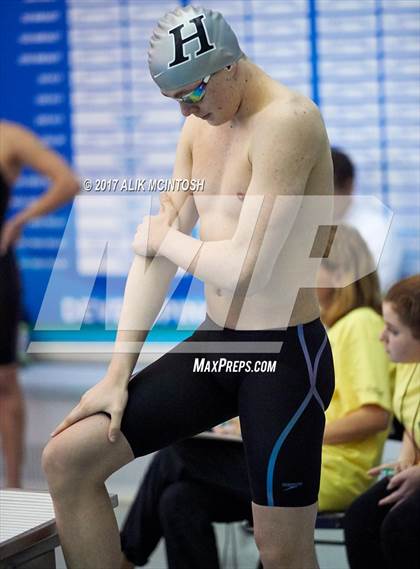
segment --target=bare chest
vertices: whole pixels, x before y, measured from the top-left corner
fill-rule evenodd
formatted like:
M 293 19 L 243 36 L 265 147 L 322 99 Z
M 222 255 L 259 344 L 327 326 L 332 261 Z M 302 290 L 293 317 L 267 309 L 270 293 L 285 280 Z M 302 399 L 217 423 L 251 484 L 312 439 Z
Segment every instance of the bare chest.
M 194 141 L 192 153 L 193 162 L 192 169 L 192 178 L 204 180 L 204 191 L 194 195 L 196 206 L 202 223 L 218 221 L 220 223 L 236 222 L 239 216 L 243 200 L 250 182 L 252 171 L 249 155 L 250 138 L 244 130 L 236 132 L 232 129 L 216 127 L 205 130 L 201 136 Z

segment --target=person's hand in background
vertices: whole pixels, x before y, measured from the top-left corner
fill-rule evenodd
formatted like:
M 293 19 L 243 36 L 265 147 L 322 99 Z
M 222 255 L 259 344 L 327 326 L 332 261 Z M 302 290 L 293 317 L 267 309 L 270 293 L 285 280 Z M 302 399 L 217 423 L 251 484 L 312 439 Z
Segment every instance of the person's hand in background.
M 393 490 L 390 494 L 377 503 L 381 506 L 394 504 L 394 507 L 412 495 L 420 489 L 420 465 L 412 466 L 394 475 L 390 480 L 387 487 L 387 490 Z
M 412 461 L 406 460 L 401 460 L 393 462 L 381 464 L 373 468 L 368 471 L 369 476 L 374 477 L 378 476 L 385 471 L 385 473 L 390 472 L 392 476 L 401 472 L 409 468 L 413 465 Z

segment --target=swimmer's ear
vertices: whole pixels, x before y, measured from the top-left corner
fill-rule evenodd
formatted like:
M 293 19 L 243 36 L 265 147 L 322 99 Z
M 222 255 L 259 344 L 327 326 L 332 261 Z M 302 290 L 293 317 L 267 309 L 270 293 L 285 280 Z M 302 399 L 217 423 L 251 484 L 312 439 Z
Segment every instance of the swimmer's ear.
M 231 80 L 235 80 L 237 78 L 238 62 L 236 62 L 228 65 L 224 68 L 228 74 L 225 76 L 227 81 Z

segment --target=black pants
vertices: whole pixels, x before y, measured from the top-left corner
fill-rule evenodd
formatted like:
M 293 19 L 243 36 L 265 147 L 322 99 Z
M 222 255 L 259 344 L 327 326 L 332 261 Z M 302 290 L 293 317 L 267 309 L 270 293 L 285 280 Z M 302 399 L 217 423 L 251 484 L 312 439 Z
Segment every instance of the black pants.
M 420 569 L 420 489 L 409 498 L 395 507 L 389 506 L 378 506 L 378 501 L 391 492 L 385 489 L 390 479 L 386 478 L 373 485 L 370 489 L 355 500 L 348 510 L 345 519 L 345 536 L 348 558 L 351 569 Z
M 186 440 L 163 449 L 155 455 L 149 467 L 130 510 L 121 533 L 122 550 L 127 559 L 140 566 L 145 565 L 161 538 L 165 538 L 168 565 L 169 569 L 219 569 L 219 563 L 216 543 L 212 522 L 252 521 L 251 498 L 242 443 L 201 439 Z

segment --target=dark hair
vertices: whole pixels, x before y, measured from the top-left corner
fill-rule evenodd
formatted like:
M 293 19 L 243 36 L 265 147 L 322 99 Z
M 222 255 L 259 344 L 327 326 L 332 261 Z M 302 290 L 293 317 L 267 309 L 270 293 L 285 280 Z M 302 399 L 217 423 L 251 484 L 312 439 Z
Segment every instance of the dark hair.
M 395 311 L 403 324 L 409 327 L 414 338 L 420 339 L 420 273 L 402 280 L 393 285 L 385 296 L 384 301 L 391 303 Z
M 343 187 L 348 180 L 353 180 L 355 176 L 355 169 L 353 163 L 347 155 L 338 148 L 332 148 L 331 151 L 333 165 L 334 175 L 334 187 Z

